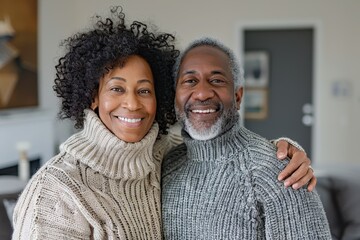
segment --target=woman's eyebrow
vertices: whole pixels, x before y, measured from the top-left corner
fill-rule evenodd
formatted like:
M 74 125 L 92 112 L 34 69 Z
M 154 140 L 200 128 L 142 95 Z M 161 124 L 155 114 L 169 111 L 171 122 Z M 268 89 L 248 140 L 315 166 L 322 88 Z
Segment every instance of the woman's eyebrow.
M 113 76 L 115 77 L 111 77 L 109 80 L 109 81 L 112 80 L 120 80 L 126 82 L 126 79 L 125 79 L 121 77 Z
M 113 80 L 118 80 L 122 81 L 126 83 L 128 81 L 124 78 L 115 76 L 113 77 L 112 77 L 106 82 L 109 82 Z M 148 83 L 152 84 L 152 81 L 148 79 L 141 79 L 136 82 L 138 83 Z
M 147 79 L 141 79 L 136 82 L 141 83 L 148 83 L 152 84 L 152 81 L 151 81 Z

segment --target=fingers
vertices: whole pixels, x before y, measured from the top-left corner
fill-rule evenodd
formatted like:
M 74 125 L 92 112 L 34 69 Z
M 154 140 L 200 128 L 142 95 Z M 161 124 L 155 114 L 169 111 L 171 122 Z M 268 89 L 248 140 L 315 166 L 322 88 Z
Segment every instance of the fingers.
M 307 158 L 306 153 L 301 151 L 298 151 L 293 154 L 292 158 L 288 164 L 283 171 L 282 170 L 278 176 L 278 180 L 282 180 L 286 179 L 284 184 L 286 185 L 284 186 L 289 186 L 296 182 L 307 174 L 308 169 L 310 165 L 310 160 L 311 159 Z
M 309 192 L 313 191 L 316 185 L 317 181 L 317 180 L 316 176 L 315 176 L 313 171 L 311 171 L 313 175 L 313 176 L 310 181 L 308 185 L 308 188 L 307 188 Z
M 309 167 L 305 176 L 301 178 L 293 184 L 292 183 L 292 188 L 296 190 L 307 184 L 310 184 L 307 187 L 308 191 L 312 191 L 316 184 L 316 178 L 314 177 L 313 170 L 310 168 Z
M 288 152 L 288 154 L 287 154 L 289 158 L 293 158 L 294 154 L 296 153 L 300 153 L 300 152 L 304 154 L 306 158 L 306 154 L 305 152 L 300 150 L 296 147 L 289 143 Z
M 309 182 L 312 176 L 310 176 L 308 175 L 309 169 L 308 164 L 304 163 L 303 163 L 290 175 L 285 179 L 284 183 L 285 187 L 293 186 L 295 184 L 297 184 L 295 189 L 296 189 L 302 186 L 308 182 Z M 305 180 L 302 180 L 303 179 Z
M 283 159 L 287 156 L 292 159 L 290 161 L 283 171 L 279 174 L 278 178 L 280 181 L 285 179 L 284 183 L 285 187 L 292 186 L 293 189 L 298 189 L 302 187 L 308 183 L 307 190 L 312 192 L 316 185 L 317 180 L 312 169 L 310 165 L 311 162 L 309 158 L 307 157 L 305 152 L 300 150 L 287 142 L 281 139 L 277 144 L 278 149 L 277 152 L 277 156 L 279 159 Z
M 284 140 L 280 140 L 277 144 L 276 147 L 277 145 L 277 158 L 281 160 L 284 159 L 285 159 L 288 154 L 288 150 L 289 144 L 288 142 Z

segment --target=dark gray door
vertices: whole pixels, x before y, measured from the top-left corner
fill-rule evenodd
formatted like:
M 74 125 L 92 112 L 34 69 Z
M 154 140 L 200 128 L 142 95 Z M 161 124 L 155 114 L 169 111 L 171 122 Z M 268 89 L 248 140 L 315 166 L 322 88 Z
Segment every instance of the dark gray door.
M 313 29 L 308 28 L 306 29 L 286 29 L 244 30 L 244 51 L 250 51 L 263 50 L 267 52 L 269 57 L 269 73 L 268 96 L 268 114 L 266 118 L 258 120 L 249 119 L 245 119 L 244 123 L 247 128 L 269 139 L 273 139 L 282 136 L 290 137 L 300 143 L 305 149 L 310 157 L 311 155 L 311 125 L 312 109 L 313 53 Z

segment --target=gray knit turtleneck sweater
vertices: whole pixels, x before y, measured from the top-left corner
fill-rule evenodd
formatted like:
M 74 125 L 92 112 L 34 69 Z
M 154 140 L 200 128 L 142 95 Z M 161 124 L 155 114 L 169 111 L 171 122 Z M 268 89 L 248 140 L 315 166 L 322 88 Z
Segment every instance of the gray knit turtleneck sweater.
M 160 166 L 164 154 L 175 143 L 167 140 L 166 136 L 155 142 L 158 134 L 158 125 L 154 125 L 142 141 L 135 143 L 127 143 L 120 140 L 107 129 L 93 111 L 86 110 L 86 119 L 84 129 L 70 137 L 61 147 L 61 152 L 42 167 L 33 177 L 19 199 L 15 209 L 14 218 L 14 230 L 13 239 L 138 239 L 162 239 L 160 205 Z
M 187 134 L 183 132 L 184 144 L 177 147 L 165 158 L 162 171 L 162 213 L 165 239 L 240 239 L 244 240 L 253 239 L 331 239 L 330 231 L 323 207 L 316 191 L 308 192 L 305 187 L 299 190 L 284 187 L 282 182 L 277 181 L 277 176 L 287 163 L 277 160 L 275 147 L 270 142 L 237 124 L 224 134 L 214 139 L 206 141 L 199 141 L 191 139 Z

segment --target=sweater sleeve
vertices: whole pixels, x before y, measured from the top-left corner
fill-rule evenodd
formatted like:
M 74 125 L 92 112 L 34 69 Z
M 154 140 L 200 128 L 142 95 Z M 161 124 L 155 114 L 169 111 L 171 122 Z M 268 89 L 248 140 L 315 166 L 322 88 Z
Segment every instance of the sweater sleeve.
M 29 183 L 20 197 L 14 211 L 14 231 L 12 239 L 52 239 L 56 240 L 63 239 L 90 239 L 91 231 L 90 226 L 83 215 L 78 210 L 76 205 L 70 195 L 62 189 L 57 179 L 50 175 L 43 172 L 36 175 Z
M 251 170 L 256 198 L 257 203 L 260 214 L 264 220 L 266 239 L 331 239 L 328 223 L 321 201 L 316 191 L 308 192 L 305 187 L 295 191 L 291 188 L 285 188 L 283 183 L 276 180 L 278 174 L 287 163 L 277 161 L 274 151 L 270 151 L 257 152 L 253 153 L 254 162 Z
M 269 141 L 276 146 L 279 141 L 283 140 L 287 142 L 299 150 L 305 152 L 304 148 L 298 143 L 295 141 L 289 138 L 285 137 L 282 137 L 275 139 Z

